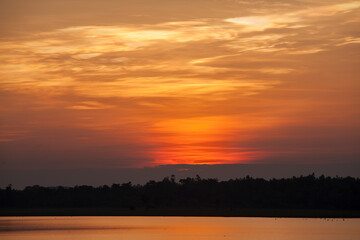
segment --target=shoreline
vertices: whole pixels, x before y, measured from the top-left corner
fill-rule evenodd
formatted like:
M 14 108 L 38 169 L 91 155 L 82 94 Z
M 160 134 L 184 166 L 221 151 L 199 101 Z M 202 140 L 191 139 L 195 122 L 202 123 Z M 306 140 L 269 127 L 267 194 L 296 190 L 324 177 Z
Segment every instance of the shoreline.
M 175 209 L 166 208 L 150 209 L 145 209 L 141 208 L 135 209 L 111 208 L 0 208 L 0 217 L 21 216 L 142 216 L 147 217 L 151 216 L 178 217 L 265 217 L 288 218 L 360 218 L 360 210 L 340 210 L 318 209 Z

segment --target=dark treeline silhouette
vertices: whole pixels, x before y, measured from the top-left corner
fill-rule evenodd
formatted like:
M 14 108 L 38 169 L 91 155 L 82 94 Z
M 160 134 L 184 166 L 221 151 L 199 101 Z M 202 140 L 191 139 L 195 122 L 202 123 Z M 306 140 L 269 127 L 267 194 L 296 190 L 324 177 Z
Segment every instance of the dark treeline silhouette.
M 176 181 L 174 176 L 165 178 L 161 181 L 150 181 L 144 185 L 134 185 L 130 183 L 107 185 L 98 187 L 86 186 L 64 187 L 49 187 L 33 186 L 20 190 L 12 189 L 10 185 L 5 189 L 0 189 L 0 208 L 109 208 L 144 209 L 167 208 L 188 209 L 192 208 L 223 209 L 252 209 L 256 208 L 263 209 L 323 209 L 346 210 L 360 210 L 360 179 L 349 177 L 342 178 L 338 177 L 334 178 L 321 176 L 317 177 L 313 175 L 281 179 L 263 180 L 265 179 L 247 177 L 233 180 L 221 181 L 215 179 L 187 178 Z

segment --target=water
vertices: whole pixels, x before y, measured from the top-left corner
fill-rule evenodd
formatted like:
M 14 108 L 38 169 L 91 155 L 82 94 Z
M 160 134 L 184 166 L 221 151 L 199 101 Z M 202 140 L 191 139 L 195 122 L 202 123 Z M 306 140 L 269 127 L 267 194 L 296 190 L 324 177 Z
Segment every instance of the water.
M 0 217 L 0 239 L 5 240 L 67 240 L 71 239 L 84 240 L 175 240 L 189 239 L 194 240 L 208 239 L 213 240 L 223 239 L 250 240 L 332 240 L 336 239 L 347 240 L 356 240 L 360 239 L 360 219 L 307 219 L 285 218 L 233 218 L 211 217 Z

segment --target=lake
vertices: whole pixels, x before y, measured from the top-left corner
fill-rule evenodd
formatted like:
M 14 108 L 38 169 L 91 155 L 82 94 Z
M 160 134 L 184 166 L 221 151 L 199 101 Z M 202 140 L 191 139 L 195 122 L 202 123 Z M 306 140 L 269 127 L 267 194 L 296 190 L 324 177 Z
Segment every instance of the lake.
M 237 218 L 211 217 L 0 217 L 0 239 L 5 240 L 67 240 L 71 239 L 84 240 L 157 240 L 184 240 L 188 239 L 195 240 L 208 239 L 215 240 L 219 239 L 254 240 L 333 240 L 337 239 L 346 240 L 356 240 L 360 239 L 360 219 L 326 219 L 292 218 L 255 218 L 241 217 Z

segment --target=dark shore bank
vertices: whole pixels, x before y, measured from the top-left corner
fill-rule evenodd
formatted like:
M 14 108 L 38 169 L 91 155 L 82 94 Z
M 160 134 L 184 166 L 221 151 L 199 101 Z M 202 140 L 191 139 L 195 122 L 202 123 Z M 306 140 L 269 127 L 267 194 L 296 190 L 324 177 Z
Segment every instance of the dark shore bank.
M 0 216 L 177 216 L 220 217 L 276 217 L 305 218 L 360 218 L 360 211 L 342 210 L 310 209 L 122 209 L 100 208 L 71 208 L 57 209 L 53 208 L 35 209 L 27 208 L 29 209 L 8 209 L 0 209 Z
M 98 186 L 52 187 L 30 186 L 20 190 L 14 189 L 10 186 L 0 190 L 0 215 L 5 216 L 215 216 L 238 217 L 307 217 L 340 218 L 360 217 L 360 179 L 349 177 L 342 178 L 338 177 L 333 178 L 323 176 L 317 177 L 313 175 L 283 179 L 267 179 L 247 177 L 225 181 L 220 181 L 216 179 L 188 178 L 176 181 L 175 176 L 165 178 L 161 181 L 150 181 L 143 185 L 133 185 L 131 182 L 127 183 Z

